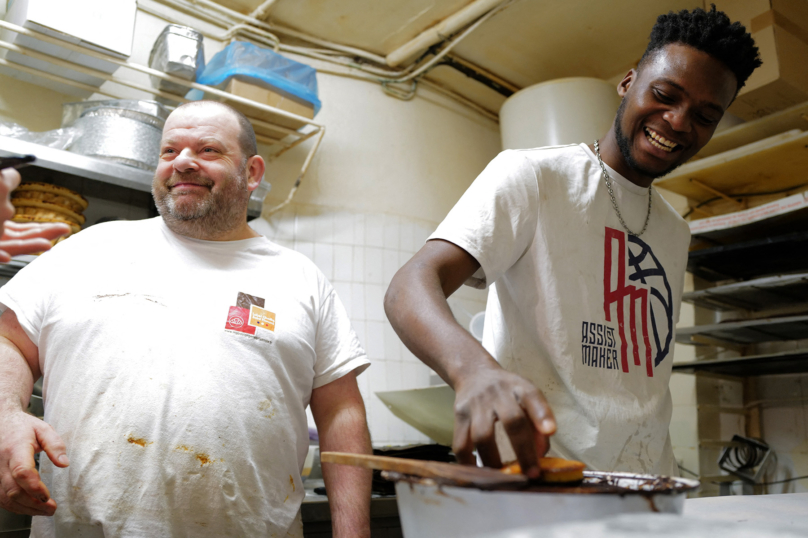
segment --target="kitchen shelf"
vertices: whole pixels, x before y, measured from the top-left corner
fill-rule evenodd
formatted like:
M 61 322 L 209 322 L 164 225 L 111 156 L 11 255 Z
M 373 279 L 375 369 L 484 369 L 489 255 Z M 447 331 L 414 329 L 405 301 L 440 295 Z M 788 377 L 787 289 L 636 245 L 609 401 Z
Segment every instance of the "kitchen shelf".
M 718 341 L 738 345 L 745 345 L 766 342 L 796 340 L 808 338 L 808 315 L 800 314 L 770 318 L 724 322 L 715 324 L 678 328 L 676 332 L 676 342 L 683 344 L 701 344 Z
M 682 300 L 700 307 L 721 311 L 742 309 L 743 310 L 758 311 L 770 308 L 784 307 L 808 302 L 808 272 L 767 277 L 684 293 Z
M 746 209 L 746 201 L 739 196 L 755 193 L 777 193 L 781 196 L 793 193 L 808 184 L 805 172 L 808 168 L 808 132 L 792 130 L 744 146 L 685 164 L 664 178 L 655 182 L 656 186 L 687 197 L 697 216 L 708 216 Z M 697 207 L 714 199 L 718 212 L 709 205 Z M 770 201 L 759 196 L 759 201 Z
M 0 27 L 80 54 L 108 62 L 137 73 L 139 79 L 144 74 L 170 81 L 190 89 L 196 89 L 204 92 L 207 98 L 216 98 L 239 106 L 254 126 L 258 142 L 278 148 L 269 158 L 274 159 L 308 140 L 312 141 L 293 188 L 284 204 L 269 211 L 276 211 L 290 200 L 308 169 L 325 133 L 325 126 L 305 117 L 208 86 L 189 81 L 157 70 L 61 40 L 45 34 L 0 20 Z M 132 98 L 120 92 L 118 86 L 145 93 L 150 99 L 158 97 L 178 103 L 189 102 L 186 98 L 159 90 L 131 79 L 110 74 L 62 59 L 50 56 L 21 45 L 0 40 L 0 48 L 14 52 L 67 69 L 108 81 L 100 87 L 95 87 L 48 72 L 14 62 L 0 57 L 0 65 L 30 75 L 43 78 L 116 99 Z M 142 181 L 134 180 L 128 188 L 136 188 Z M 252 204 L 253 212 L 256 205 Z
M 709 281 L 715 281 L 733 279 L 748 279 L 768 275 L 788 273 L 805 270 L 808 266 L 808 230 L 788 234 L 690 251 L 687 269 L 695 275 Z
M 11 278 L 20 270 L 37 257 L 33 255 L 22 255 L 13 257 L 11 261 L 6 263 L 0 263 L 0 277 Z
M 705 147 L 695 156 L 696 160 L 708 157 L 734 149 L 793 129 L 808 130 L 808 101 L 789 108 L 752 121 L 746 122 L 732 127 L 715 134 Z
M 672 368 L 674 373 L 697 373 L 701 372 L 742 377 L 749 376 L 808 373 L 808 349 L 781 353 L 724 359 L 713 359 L 674 364 Z
M 785 234 L 791 232 L 808 230 L 808 190 L 746 210 L 719 216 L 691 221 L 690 226 L 693 242 L 691 246 L 724 244 Z

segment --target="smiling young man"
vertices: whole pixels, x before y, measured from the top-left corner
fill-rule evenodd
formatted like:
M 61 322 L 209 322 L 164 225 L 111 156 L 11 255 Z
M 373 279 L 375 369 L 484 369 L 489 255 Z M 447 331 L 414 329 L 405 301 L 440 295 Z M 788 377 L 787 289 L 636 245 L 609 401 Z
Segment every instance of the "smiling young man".
M 678 318 L 689 242 L 688 224 L 650 187 L 653 181 L 691 158 L 709 141 L 721 117 L 760 60 L 754 42 L 744 28 L 714 9 L 660 15 L 639 65 L 625 76 L 616 90 L 623 98 L 611 130 L 595 143 L 503 152 L 486 167 L 426 244 L 396 275 L 385 297 L 386 312 L 404 343 L 456 390 L 454 449 L 460 460 L 471 464 L 475 446 L 486 465 L 500 466 L 510 443 L 525 472 L 538 476 L 537 457 L 546 453 L 553 433 L 553 451 L 560 456 L 583 461 L 592 469 L 667 474 L 677 474 L 668 434 L 672 406 L 669 389 L 675 324 Z M 463 284 L 490 288 L 482 346 L 454 320 L 445 299 Z
M 63 242 L 25 268 L 0 290 L 0 303 L 7 308 L 0 318 L 0 507 L 35 516 L 32 535 L 39 538 L 284 536 L 303 537 L 299 508 L 305 495 L 300 474 L 309 444 L 306 409 L 310 404 L 323 450 L 371 452 L 364 407 L 355 377 L 369 364 L 335 291 L 311 261 L 260 236 L 247 225 L 247 200 L 264 176 L 264 160 L 257 154 L 252 126 L 240 113 L 220 103 L 202 101 L 179 106 L 166 121 L 152 192 L 161 217 L 135 222 L 116 222 L 93 226 Z M 370 472 L 346 466 L 322 466 L 330 497 L 334 537 L 369 537 Z M 34 381 L 42 374 L 45 421 L 24 414 Z M 43 450 L 40 475 L 34 467 L 34 453 Z

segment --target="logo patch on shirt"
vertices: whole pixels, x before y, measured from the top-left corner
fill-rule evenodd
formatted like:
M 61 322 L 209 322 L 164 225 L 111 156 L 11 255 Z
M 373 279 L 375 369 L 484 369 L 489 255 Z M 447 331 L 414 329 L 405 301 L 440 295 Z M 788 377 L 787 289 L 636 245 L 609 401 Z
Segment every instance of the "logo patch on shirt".
M 251 305 L 250 310 L 250 314 L 249 325 L 252 326 L 269 330 L 274 332 L 275 324 L 275 314 L 269 311 L 255 305 Z
M 603 306 L 606 323 L 611 322 L 616 317 L 619 342 L 619 359 L 614 332 L 614 328 L 608 325 L 589 322 L 582 323 L 582 362 L 587 366 L 611 369 L 619 368 L 625 373 L 629 373 L 629 349 L 635 366 L 643 366 L 648 377 L 653 377 L 654 369 L 669 355 L 673 336 L 673 307 L 672 292 L 665 270 L 649 245 L 637 237 L 606 226 L 604 252 L 604 297 Z
M 227 317 L 225 326 L 225 330 L 234 331 L 256 336 L 256 330 L 269 331 L 274 332 L 275 326 L 275 313 L 263 308 L 265 304 L 265 300 L 259 297 L 240 292 L 237 297 L 236 306 L 230 306 Z
M 227 329 L 242 332 L 249 334 L 255 334 L 256 330 L 255 327 L 249 325 L 250 312 L 246 309 L 235 306 L 230 306 L 225 327 Z

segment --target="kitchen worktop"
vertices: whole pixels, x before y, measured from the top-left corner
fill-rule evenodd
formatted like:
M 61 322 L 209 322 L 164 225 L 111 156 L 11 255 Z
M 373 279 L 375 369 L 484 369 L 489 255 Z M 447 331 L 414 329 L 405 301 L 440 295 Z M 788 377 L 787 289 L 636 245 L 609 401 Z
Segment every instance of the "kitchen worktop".
M 574 522 L 523 528 L 486 535 L 485 538 L 567 538 L 581 536 L 589 538 L 644 538 L 651 536 L 662 538 L 808 538 L 808 493 L 796 494 L 712 497 L 685 500 L 683 515 L 644 513 L 629 513 L 592 521 Z
M 689 499 L 685 501 L 683 517 L 690 519 L 701 519 L 739 523 L 770 523 L 802 530 L 808 533 L 808 493 L 795 493 L 791 494 L 711 497 Z

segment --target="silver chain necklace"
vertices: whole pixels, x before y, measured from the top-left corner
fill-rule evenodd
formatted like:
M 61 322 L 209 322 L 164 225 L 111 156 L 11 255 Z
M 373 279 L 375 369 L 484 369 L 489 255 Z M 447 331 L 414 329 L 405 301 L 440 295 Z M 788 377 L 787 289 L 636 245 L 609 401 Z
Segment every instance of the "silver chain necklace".
M 652 198 L 651 185 L 648 189 L 648 209 L 644 225 L 642 229 L 639 233 L 632 232 L 628 227 L 624 221 L 617 204 L 612 185 L 612 181 L 610 176 L 608 173 L 600 155 L 598 141 L 594 140 L 594 146 L 598 159 L 611 201 L 620 223 L 627 233 L 630 235 L 638 237 L 642 235 L 646 230 L 649 222 L 651 212 Z

